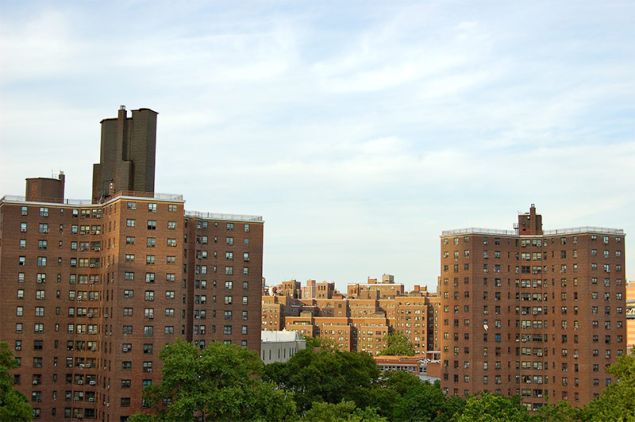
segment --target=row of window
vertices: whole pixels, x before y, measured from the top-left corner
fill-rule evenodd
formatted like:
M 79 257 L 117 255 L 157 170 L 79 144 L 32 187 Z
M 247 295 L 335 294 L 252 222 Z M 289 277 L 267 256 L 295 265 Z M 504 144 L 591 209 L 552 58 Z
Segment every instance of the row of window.
M 539 247 L 546 246 L 549 239 L 522 239 L 514 238 L 515 244 L 517 246 L 526 247 L 530 246 Z M 602 235 L 602 243 L 608 244 L 610 239 L 609 235 Z M 564 237 L 560 237 L 560 243 L 566 246 L 568 238 Z M 594 234 L 590 234 L 590 241 L 595 241 L 598 239 L 598 235 Z M 484 246 L 489 244 L 489 238 L 485 237 L 481 239 Z M 494 245 L 501 245 L 501 238 L 494 238 Z M 578 236 L 573 236 L 571 240 L 573 244 L 578 244 Z M 458 236 L 453 239 L 453 245 L 458 245 L 460 240 Z M 443 238 L 443 245 L 448 245 L 451 239 L 447 238 Z M 468 243 L 470 240 L 470 236 L 464 236 L 463 239 L 464 243 Z M 615 243 L 621 243 L 622 239 L 621 237 L 615 237 Z M 552 244 L 555 243 L 556 238 L 550 238 Z
M 203 245 L 208 244 L 208 236 L 204 235 L 200 235 L 196 237 L 196 242 L 199 244 Z M 233 237 L 226 237 L 225 239 L 225 243 L 230 246 L 232 246 L 235 244 L 234 239 Z M 245 245 L 249 245 L 249 238 L 244 238 L 243 240 L 243 244 Z M 216 235 L 213 239 L 213 243 L 218 243 L 218 238 Z
M 207 229 L 208 227 L 208 221 L 204 220 L 197 220 L 196 224 L 196 228 L 200 230 L 201 229 Z M 229 231 L 233 231 L 235 227 L 235 223 L 226 223 L 226 229 Z M 250 232 L 250 224 L 243 224 L 243 231 L 246 232 Z M 214 222 L 214 227 L 218 227 L 219 223 L 218 222 Z
M 156 213 L 157 211 L 157 204 L 155 203 L 147 203 L 147 211 L 151 213 Z M 126 208 L 129 210 L 136 210 L 137 208 L 137 202 L 133 202 L 129 201 L 128 203 L 127 201 Z M 168 204 L 167 207 L 168 212 L 176 212 L 177 210 L 177 205 L 175 204 Z

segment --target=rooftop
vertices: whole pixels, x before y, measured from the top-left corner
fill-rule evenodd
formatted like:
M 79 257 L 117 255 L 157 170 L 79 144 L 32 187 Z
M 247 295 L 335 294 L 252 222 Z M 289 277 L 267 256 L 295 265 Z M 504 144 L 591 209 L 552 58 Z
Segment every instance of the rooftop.
M 625 235 L 623 229 L 610 228 L 590 226 L 582 226 L 578 227 L 550 230 L 544 230 L 542 235 L 535 235 L 538 237 L 590 233 L 606 234 L 617 235 Z M 475 234 L 501 236 L 511 236 L 515 237 L 520 236 L 518 230 L 503 230 L 480 228 L 467 228 L 442 231 L 441 237 L 450 236 Z M 531 235 L 527 235 L 528 238 Z

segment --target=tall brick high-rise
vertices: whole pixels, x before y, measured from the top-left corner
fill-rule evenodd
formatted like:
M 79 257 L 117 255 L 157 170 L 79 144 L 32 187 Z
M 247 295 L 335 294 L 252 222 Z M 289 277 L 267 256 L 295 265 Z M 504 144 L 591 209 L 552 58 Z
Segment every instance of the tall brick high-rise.
M 520 396 L 528 407 L 535 409 L 545 404 L 565 400 L 577 406 L 588 403 L 613 381 L 605 368 L 626 351 L 625 304 L 625 236 L 622 230 L 590 227 L 543 231 L 541 217 L 532 205 L 529 213 L 518 215 L 518 224 L 513 231 L 474 228 L 444 231 L 441 236 L 441 258 L 439 334 L 443 363 L 441 387 L 450 394 L 461 395 L 487 391 Z
M 28 178 L 26 197 L 6 196 L 0 199 L 0 340 L 7 341 L 20 362 L 15 374 L 16 387 L 30 399 L 35 417 L 47 420 L 88 419 L 120 421 L 141 408 L 143 387 L 160 381 L 161 365 L 158 355 L 164 345 L 179 338 L 194 341 L 202 347 L 212 341 L 230 342 L 259 351 L 260 341 L 263 222 L 261 217 L 184 211 L 183 196 L 154 193 L 154 156 L 156 113 L 148 109 L 134 110 L 129 120 L 122 108 L 118 118 L 102 120 L 102 159 L 95 169 L 92 201 L 64 200 L 64 175 L 57 179 Z

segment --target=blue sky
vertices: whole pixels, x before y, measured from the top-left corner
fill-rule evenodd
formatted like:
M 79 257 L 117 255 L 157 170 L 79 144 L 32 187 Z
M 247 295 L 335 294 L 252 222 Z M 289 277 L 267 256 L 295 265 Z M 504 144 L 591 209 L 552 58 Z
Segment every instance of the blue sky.
M 634 233 L 635 136 L 635 3 L 631 1 L 532 1 L 248 2 L 222 1 L 32 2 L 3 0 L 0 4 L 0 194 L 23 194 L 25 177 L 46 176 L 61 169 L 67 173 L 67 197 L 90 198 L 91 165 L 99 159 L 99 120 L 114 116 L 121 103 L 130 108 L 149 107 L 159 112 L 156 185 L 159 192 L 183 193 L 188 209 L 263 215 L 266 221 L 264 274 L 270 284 L 289 278 L 337 281 L 339 286 L 389 272 L 407 284 L 426 284 L 434 289 L 439 269 L 439 233 L 444 229 L 467 227 L 511 228 L 517 213 L 536 203 L 546 229 L 591 225 L 620 228 Z M 630 238 L 627 234 L 627 275 L 633 263 Z

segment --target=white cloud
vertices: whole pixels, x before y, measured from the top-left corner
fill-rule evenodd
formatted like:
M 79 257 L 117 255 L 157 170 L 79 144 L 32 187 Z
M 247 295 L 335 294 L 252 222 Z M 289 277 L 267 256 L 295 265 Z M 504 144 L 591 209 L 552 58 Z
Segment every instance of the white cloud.
M 187 3 L 177 10 L 169 3 L 132 2 L 113 6 L 65 4 L 54 10 L 34 5 L 4 6 L 0 24 L 0 56 L 6 59 L 0 69 L 0 193 L 22 193 L 24 178 L 63 168 L 68 174 L 69 197 L 88 196 L 90 168 L 98 156 L 99 119 L 114 115 L 119 104 L 159 111 L 158 190 L 183 193 L 191 209 L 262 214 L 266 220 L 265 275 L 270 279 L 321 277 L 344 282 L 392 271 L 409 282 L 435 282 L 438 269 L 438 233 L 443 229 L 467 226 L 511 227 L 516 210 L 536 201 L 548 227 L 592 224 L 623 227 L 630 232 L 635 153 L 634 124 L 630 117 L 635 89 L 631 47 L 635 31 L 623 21 L 634 12 L 632 5 L 611 6 L 588 4 L 562 18 L 566 5 L 535 3 L 470 9 L 459 3 L 434 2 L 330 8 L 322 6 L 218 3 Z

